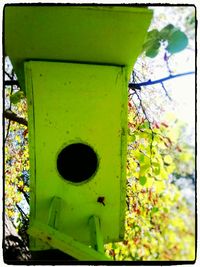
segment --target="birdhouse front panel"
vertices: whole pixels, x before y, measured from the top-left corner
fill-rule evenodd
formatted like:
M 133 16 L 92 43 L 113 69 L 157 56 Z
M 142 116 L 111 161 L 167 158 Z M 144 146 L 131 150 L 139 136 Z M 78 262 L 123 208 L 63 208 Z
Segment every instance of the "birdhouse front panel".
M 71 236 L 75 239 L 86 244 L 90 244 L 90 233 L 89 220 L 92 215 L 99 216 L 104 242 L 117 241 L 122 239 L 124 232 L 126 155 L 127 109 L 127 77 L 126 68 L 115 66 L 54 62 L 30 61 L 25 63 L 25 70 L 26 86 L 29 110 L 30 157 L 31 171 L 31 210 L 30 223 L 35 220 L 48 224 L 50 206 L 54 197 L 62 198 L 62 204 L 56 222 L 55 228 L 62 232 Z M 34 240 L 32 249 L 45 249 L 45 245 Z

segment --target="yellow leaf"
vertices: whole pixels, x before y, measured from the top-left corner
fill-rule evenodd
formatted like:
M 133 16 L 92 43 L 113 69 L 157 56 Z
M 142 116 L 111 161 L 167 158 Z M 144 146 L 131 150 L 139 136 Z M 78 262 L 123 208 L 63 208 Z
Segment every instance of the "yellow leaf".
M 164 158 L 164 162 L 167 164 L 171 164 L 173 161 L 170 155 L 166 155 Z
M 19 135 L 18 134 L 15 138 L 16 141 L 21 142 L 21 139 Z

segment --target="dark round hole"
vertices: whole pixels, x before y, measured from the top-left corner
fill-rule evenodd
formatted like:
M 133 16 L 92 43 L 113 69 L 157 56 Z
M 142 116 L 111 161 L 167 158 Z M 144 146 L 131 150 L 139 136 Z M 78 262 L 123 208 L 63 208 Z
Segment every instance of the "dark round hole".
M 95 172 L 97 168 L 98 162 L 97 156 L 93 149 L 89 146 L 81 143 L 77 143 L 69 145 L 62 150 L 58 156 L 57 161 L 57 168 L 61 176 L 65 179 L 72 182 L 77 183 L 84 181 L 91 177 Z

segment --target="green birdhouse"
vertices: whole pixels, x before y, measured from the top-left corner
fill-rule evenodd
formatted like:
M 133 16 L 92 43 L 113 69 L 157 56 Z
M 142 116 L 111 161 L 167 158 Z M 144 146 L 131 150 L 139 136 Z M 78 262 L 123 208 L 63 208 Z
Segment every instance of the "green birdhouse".
M 126 184 L 127 94 L 127 88 L 129 76 L 134 63 L 141 51 L 142 47 L 152 14 L 147 8 L 124 6 L 17 6 L 7 5 L 5 9 L 5 46 L 6 54 L 10 57 L 22 88 L 26 91 L 29 115 L 30 170 L 31 210 L 30 218 L 31 250 L 43 250 L 52 247 L 58 248 L 80 259 L 98 259 L 98 255 L 103 255 L 102 248 L 103 243 L 118 241 L 123 239 L 124 231 Z M 87 254 L 87 245 L 92 245 L 94 249 L 99 254 L 83 256 Z M 70 243 L 74 250 L 70 250 Z

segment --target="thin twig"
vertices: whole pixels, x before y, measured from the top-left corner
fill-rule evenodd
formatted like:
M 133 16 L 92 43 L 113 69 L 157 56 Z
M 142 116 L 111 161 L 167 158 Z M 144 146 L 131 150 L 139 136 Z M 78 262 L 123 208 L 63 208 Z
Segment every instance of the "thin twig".
M 163 82 L 161 82 L 161 85 L 166 95 L 171 102 L 172 100 L 172 99 L 169 95 L 165 87 Z
M 11 123 L 11 120 L 9 119 L 7 130 L 5 140 L 5 143 L 8 137 Z
M 169 55 L 168 56 L 167 51 L 164 56 L 164 61 L 166 62 L 166 66 L 168 71 L 171 76 L 172 74 L 172 70 L 170 68 L 169 63 L 169 59 L 171 55 Z
M 166 77 L 156 80 L 152 81 L 153 80 L 149 80 L 145 82 L 137 83 L 129 83 L 129 88 L 132 89 L 137 89 L 142 86 L 148 86 L 161 83 L 168 80 L 176 78 L 183 76 L 194 74 L 196 73 L 194 72 L 185 72 L 187 73 L 182 73 L 174 75 L 170 75 Z
M 16 206 L 19 211 L 24 219 L 27 220 L 28 218 L 28 217 L 19 205 L 16 203 Z
M 13 75 L 8 73 L 9 72 L 4 71 L 4 72 L 8 77 L 10 80 L 13 80 Z
M 150 120 L 149 120 L 145 110 L 142 103 L 142 100 L 137 91 L 135 89 L 135 93 L 140 103 L 140 106 L 145 117 L 149 124 L 149 129 L 151 127 Z
M 18 189 L 23 195 L 26 200 L 27 204 L 29 204 L 29 196 L 28 195 L 23 189 L 19 188 Z

